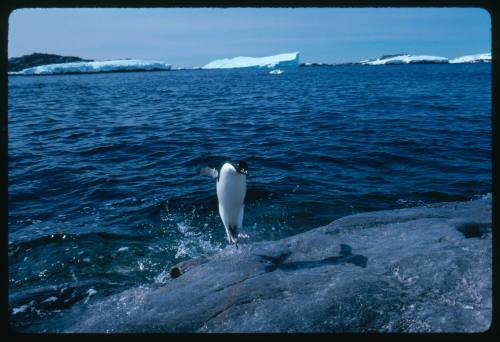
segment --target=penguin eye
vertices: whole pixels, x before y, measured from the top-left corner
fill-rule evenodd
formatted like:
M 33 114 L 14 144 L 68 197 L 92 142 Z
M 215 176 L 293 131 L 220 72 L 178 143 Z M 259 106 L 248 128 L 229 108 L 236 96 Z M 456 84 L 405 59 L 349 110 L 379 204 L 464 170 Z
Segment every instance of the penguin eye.
M 248 165 L 247 165 L 246 161 L 240 161 L 238 164 L 238 166 L 242 169 L 246 170 L 248 169 Z

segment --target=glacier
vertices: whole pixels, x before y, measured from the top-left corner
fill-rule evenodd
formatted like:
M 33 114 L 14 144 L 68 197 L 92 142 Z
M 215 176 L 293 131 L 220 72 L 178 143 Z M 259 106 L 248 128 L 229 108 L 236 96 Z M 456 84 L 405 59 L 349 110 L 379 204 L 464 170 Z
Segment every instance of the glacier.
M 383 56 L 375 60 L 365 60 L 360 62 L 360 64 L 365 65 L 376 65 L 399 64 L 410 64 L 433 63 L 448 63 L 448 58 L 444 57 L 434 56 L 420 55 L 398 54 L 400 55 L 393 55 Z
M 256 68 L 293 67 L 299 67 L 299 52 L 293 52 L 291 53 L 286 53 L 264 57 L 243 57 L 241 56 L 229 59 L 230 58 L 214 60 L 201 68 L 203 69 L 215 69 L 238 68 Z
M 94 73 L 105 72 L 128 71 L 141 71 L 164 70 L 170 70 L 172 65 L 157 61 L 153 61 L 129 59 L 124 59 L 122 60 L 94 61 L 90 62 L 76 62 L 53 64 L 43 65 L 29 68 L 16 72 L 9 72 L 8 75 L 48 75 L 55 74 L 78 73 Z
M 491 62 L 491 53 L 483 53 L 481 54 L 467 55 L 455 58 L 449 60 L 449 63 L 454 63 L 452 64 L 459 63 L 476 63 L 487 62 Z

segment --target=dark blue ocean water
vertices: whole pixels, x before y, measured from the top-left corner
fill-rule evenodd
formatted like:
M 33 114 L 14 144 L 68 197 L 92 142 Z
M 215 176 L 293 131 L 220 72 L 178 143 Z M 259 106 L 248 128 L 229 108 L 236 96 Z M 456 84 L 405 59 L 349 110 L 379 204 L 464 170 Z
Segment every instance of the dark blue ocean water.
M 9 78 L 8 129 L 9 307 L 12 326 L 21 331 L 49 331 L 53 320 L 70 314 L 73 305 L 84 306 L 129 288 L 169 281 L 168 270 L 173 264 L 191 258 L 210 255 L 226 247 L 225 234 L 218 214 L 214 180 L 197 175 L 198 168 L 217 165 L 227 160 L 247 160 L 250 172 L 243 230 L 251 236 L 248 242 L 278 239 L 323 225 L 348 214 L 383 209 L 393 209 L 445 201 L 468 200 L 491 193 L 491 64 L 472 65 L 418 65 L 363 67 L 299 68 L 274 76 L 263 70 L 186 70 L 159 72 Z

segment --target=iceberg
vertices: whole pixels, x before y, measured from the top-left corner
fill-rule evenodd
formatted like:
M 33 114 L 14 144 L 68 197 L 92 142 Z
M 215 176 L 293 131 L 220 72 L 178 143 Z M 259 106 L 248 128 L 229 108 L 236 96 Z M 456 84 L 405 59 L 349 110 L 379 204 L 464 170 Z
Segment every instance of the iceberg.
M 283 73 L 284 71 L 280 69 L 275 69 L 273 70 L 272 70 L 268 73 L 271 74 L 278 74 L 278 75 Z
M 42 65 L 21 70 L 17 72 L 9 72 L 8 75 L 49 75 L 56 74 L 79 73 L 93 73 L 106 72 L 129 71 L 142 71 L 165 70 L 171 70 L 171 65 L 158 61 L 139 60 L 129 59 L 124 60 L 95 61 L 89 62 L 76 62 Z
M 299 52 L 294 52 L 292 53 L 286 53 L 265 57 L 237 57 L 229 59 L 223 59 L 215 60 L 202 67 L 202 69 L 214 69 L 237 68 L 252 68 L 259 67 L 257 68 L 294 67 L 299 67 Z
M 448 58 L 436 56 L 418 55 L 413 56 L 408 54 L 400 54 L 396 55 L 389 55 L 383 56 L 375 60 L 365 60 L 360 62 L 360 64 L 365 65 L 377 65 L 400 64 L 413 64 L 436 63 L 448 63 Z
M 491 53 L 483 53 L 481 54 L 467 55 L 455 58 L 449 60 L 449 63 L 454 63 L 452 64 L 459 63 L 482 63 L 487 62 L 485 63 L 491 62 Z

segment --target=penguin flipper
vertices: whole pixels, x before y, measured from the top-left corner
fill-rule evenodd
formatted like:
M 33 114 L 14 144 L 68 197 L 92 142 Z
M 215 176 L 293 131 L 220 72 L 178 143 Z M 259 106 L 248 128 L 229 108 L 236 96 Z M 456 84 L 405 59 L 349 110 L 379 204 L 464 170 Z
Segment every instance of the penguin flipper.
M 216 178 L 218 177 L 218 173 L 217 169 L 208 167 L 203 167 L 205 168 L 201 168 L 198 173 L 201 175 L 207 175 L 215 179 Z
M 244 213 L 244 205 L 243 203 L 238 213 L 237 222 L 238 228 L 241 228 L 242 226 L 243 219 Z

